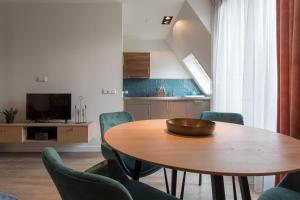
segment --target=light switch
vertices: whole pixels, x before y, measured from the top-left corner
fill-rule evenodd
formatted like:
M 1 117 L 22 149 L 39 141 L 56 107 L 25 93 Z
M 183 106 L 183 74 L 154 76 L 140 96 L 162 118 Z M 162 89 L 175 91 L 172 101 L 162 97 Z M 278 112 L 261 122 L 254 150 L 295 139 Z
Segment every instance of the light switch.
M 36 82 L 48 82 L 48 77 L 46 76 L 39 76 L 36 78 Z
M 117 90 L 115 89 L 110 89 L 112 90 L 106 89 L 102 89 L 101 93 L 104 95 L 113 95 L 117 93 Z

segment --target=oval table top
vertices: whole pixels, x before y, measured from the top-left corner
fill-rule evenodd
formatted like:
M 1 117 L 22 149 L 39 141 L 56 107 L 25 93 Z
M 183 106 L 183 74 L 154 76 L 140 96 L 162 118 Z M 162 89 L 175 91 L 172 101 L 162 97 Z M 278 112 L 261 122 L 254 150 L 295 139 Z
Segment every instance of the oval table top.
M 300 170 L 300 141 L 288 136 L 264 130 L 235 124 L 217 122 L 213 136 L 201 137 L 191 137 L 175 135 L 167 131 L 166 120 L 146 120 L 127 123 L 116 126 L 108 130 L 104 137 L 106 142 L 115 150 L 139 160 L 144 161 L 163 166 L 168 168 L 192 172 L 197 172 L 207 174 L 237 176 L 252 176 L 273 175 L 296 171 Z

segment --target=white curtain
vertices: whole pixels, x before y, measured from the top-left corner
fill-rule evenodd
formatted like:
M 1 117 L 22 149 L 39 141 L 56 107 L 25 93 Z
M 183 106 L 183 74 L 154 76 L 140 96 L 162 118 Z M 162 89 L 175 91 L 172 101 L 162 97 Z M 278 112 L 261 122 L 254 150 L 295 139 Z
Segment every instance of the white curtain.
M 246 125 L 276 131 L 277 95 L 277 68 L 276 45 L 276 0 L 224 0 L 216 5 L 213 32 L 213 101 L 212 106 L 214 111 L 227 112 L 237 112 L 243 114 Z M 254 181 L 257 190 L 271 186 L 272 182 L 268 179 L 256 178 Z M 263 185 L 263 181 L 270 182 L 269 186 Z

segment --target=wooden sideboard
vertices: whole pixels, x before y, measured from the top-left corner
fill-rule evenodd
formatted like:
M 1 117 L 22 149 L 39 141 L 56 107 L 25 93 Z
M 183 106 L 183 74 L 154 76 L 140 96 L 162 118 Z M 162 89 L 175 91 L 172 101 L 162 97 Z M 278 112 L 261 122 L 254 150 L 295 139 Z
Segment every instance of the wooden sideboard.
M 62 123 L 15 123 L 11 124 L 0 124 L 0 143 L 15 143 L 38 142 L 43 142 L 48 141 L 57 142 L 62 144 L 71 143 L 88 143 L 92 139 L 93 135 L 93 123 L 81 123 L 77 124 L 73 123 L 66 123 L 68 124 Z M 32 139 L 32 133 L 28 133 L 33 129 L 40 129 L 42 133 L 44 129 L 45 130 L 51 130 L 51 136 L 46 140 L 42 140 Z

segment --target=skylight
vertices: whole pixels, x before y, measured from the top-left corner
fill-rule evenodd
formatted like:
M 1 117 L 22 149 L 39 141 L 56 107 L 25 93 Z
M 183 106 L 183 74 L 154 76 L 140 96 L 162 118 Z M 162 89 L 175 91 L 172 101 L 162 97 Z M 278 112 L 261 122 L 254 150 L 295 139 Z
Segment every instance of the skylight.
M 183 61 L 188 70 L 192 76 L 195 82 L 203 93 L 206 95 L 211 95 L 212 93 L 211 84 L 211 80 L 210 78 L 204 69 L 193 54 L 192 53 L 183 59 Z

